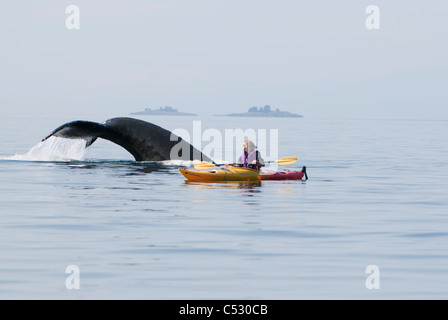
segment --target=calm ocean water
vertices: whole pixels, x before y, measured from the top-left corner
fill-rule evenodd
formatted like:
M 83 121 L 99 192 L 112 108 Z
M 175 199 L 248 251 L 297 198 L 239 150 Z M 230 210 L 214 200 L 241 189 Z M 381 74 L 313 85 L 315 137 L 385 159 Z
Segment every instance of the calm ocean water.
M 218 117 L 140 117 L 170 130 L 181 128 L 191 132 L 194 121 L 201 120 L 202 130 L 214 128 L 224 133 L 224 129 L 278 129 L 279 142 L 278 157 L 299 156 L 297 164 L 286 168 L 308 167 L 309 181 L 265 181 L 259 184 L 217 183 L 187 183 L 174 163 L 136 163 L 125 151 L 109 142 L 99 141 L 83 154 L 79 144 L 73 141 L 61 146 L 48 145 L 31 150 L 44 137 L 59 125 L 78 118 L 42 115 L 36 116 L 2 116 L 0 150 L 0 299 L 446 299 L 448 295 L 448 164 L 448 121 L 386 120 L 254 119 Z M 69 290 L 65 282 L 70 275 L 65 268 L 73 264 L 79 268 L 79 290 Z M 81 119 L 101 122 L 110 117 L 94 116 Z M 377 267 L 375 273 L 366 272 L 366 268 L 373 265 Z M 61 161 L 65 156 L 74 157 L 74 161 Z M 378 285 L 369 289 L 365 282 Z

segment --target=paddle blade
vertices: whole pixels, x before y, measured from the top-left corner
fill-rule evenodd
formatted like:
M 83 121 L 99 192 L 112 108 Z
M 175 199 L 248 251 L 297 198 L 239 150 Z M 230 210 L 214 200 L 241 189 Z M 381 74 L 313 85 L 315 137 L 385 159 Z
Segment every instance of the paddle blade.
M 215 164 L 208 162 L 201 162 L 199 163 L 195 163 L 193 164 L 196 169 L 201 170 L 211 169 L 211 168 L 215 167 Z
M 296 161 L 297 163 L 297 157 L 293 156 L 289 157 L 287 157 L 276 160 L 275 162 L 281 165 L 290 165 L 295 163 Z

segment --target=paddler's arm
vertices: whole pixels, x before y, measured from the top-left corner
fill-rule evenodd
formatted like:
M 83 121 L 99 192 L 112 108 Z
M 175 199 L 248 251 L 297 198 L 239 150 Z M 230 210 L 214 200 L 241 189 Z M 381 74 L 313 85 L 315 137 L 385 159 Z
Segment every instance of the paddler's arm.
M 242 157 L 240 156 L 236 164 L 238 167 L 242 167 L 243 165 Z
M 259 151 L 256 152 L 256 157 L 257 159 L 252 162 L 252 164 L 256 164 L 260 166 L 265 166 L 265 164 L 264 160 L 261 156 Z

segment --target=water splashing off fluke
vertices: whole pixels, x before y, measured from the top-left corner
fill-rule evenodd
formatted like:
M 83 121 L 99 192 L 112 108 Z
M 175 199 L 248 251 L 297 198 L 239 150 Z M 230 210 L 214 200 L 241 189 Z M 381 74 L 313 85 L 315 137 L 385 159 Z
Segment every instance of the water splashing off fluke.
M 29 150 L 26 154 L 21 155 L 17 154 L 13 156 L 4 159 L 10 160 L 31 161 L 50 161 L 48 162 L 60 161 L 64 162 L 71 161 L 83 161 L 86 153 L 86 141 L 81 139 L 68 140 L 56 137 L 52 137 L 44 141 L 40 142 Z

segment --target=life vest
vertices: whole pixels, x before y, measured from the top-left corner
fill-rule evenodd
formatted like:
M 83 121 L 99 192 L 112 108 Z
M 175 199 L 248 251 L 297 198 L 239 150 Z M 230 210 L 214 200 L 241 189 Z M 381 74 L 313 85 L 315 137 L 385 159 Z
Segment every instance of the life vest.
M 247 154 L 244 150 L 241 158 L 243 165 L 244 168 L 250 168 L 258 170 L 262 169 L 261 168 L 261 166 L 252 164 L 252 163 L 254 160 L 258 160 L 258 152 L 257 150 L 253 150 L 248 156 Z

